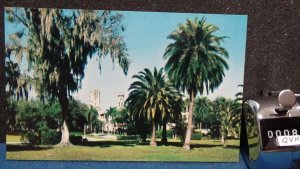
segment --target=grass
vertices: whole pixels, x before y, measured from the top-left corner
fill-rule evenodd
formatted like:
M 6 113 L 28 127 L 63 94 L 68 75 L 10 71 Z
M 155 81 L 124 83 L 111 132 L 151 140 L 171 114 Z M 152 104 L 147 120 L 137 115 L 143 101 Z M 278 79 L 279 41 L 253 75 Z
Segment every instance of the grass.
M 158 141 L 159 146 L 155 147 L 151 147 L 147 144 L 141 144 L 134 140 L 115 140 L 113 141 L 103 141 L 91 142 L 71 147 L 38 146 L 34 147 L 23 145 L 7 145 L 7 159 L 10 160 L 81 160 L 104 161 L 170 161 L 193 162 L 231 162 L 238 161 L 239 157 L 239 140 L 228 140 L 227 144 L 228 148 L 224 148 L 219 140 L 202 140 L 192 141 L 192 149 L 189 151 L 183 149 L 182 144 L 177 140 L 170 140 L 166 146 L 161 145 Z
M 79 136 L 81 136 L 85 133 L 81 132 L 70 132 L 70 135 Z
M 19 135 L 6 135 L 6 142 L 20 142 L 21 138 L 21 136 Z
M 256 159 L 257 157 L 258 159 L 260 147 L 259 143 L 259 139 L 258 136 L 256 137 L 251 138 L 248 140 L 249 148 L 249 154 L 250 158 Z

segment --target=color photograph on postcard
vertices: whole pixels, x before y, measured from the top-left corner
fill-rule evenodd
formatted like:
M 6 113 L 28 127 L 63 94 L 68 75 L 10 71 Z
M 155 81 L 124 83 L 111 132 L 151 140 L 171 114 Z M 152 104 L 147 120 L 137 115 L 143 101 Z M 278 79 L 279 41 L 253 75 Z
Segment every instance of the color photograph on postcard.
M 246 43 L 247 15 L 157 12 L 96 10 L 5 7 L 5 56 L 6 126 L 6 160 L 65 160 L 104 161 L 145 161 L 188 162 L 232 162 L 239 161 L 239 153 L 245 55 Z

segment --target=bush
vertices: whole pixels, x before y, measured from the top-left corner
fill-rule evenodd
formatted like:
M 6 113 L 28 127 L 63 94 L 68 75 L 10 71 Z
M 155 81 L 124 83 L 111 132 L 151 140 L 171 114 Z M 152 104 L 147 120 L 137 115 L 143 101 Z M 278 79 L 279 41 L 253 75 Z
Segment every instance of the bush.
M 61 138 L 61 132 L 55 131 L 56 130 L 47 129 L 49 130 L 45 130 L 41 132 L 41 144 L 46 145 L 54 145 L 59 143 Z
M 126 127 L 125 133 L 126 131 L 128 135 L 133 135 L 138 134 L 138 130 L 135 124 L 133 123 L 128 123 Z
M 70 135 L 70 140 L 72 144 L 80 144 L 84 141 L 83 140 L 82 136 L 78 136 Z
M 214 139 L 219 139 L 221 137 L 220 126 L 219 125 L 215 125 L 211 127 L 211 138 Z
M 28 144 L 35 145 L 40 143 L 40 139 L 37 133 L 33 131 L 29 131 L 27 132 L 23 132 L 21 135 L 21 142 Z
M 192 138 L 190 139 L 195 140 L 201 140 L 202 138 L 202 134 L 200 133 L 194 133 L 193 135 L 192 133 Z
M 156 138 L 162 138 L 162 136 L 163 130 L 158 130 L 160 131 L 156 131 Z M 166 132 L 167 138 L 172 138 L 172 131 L 171 130 L 167 130 Z
M 179 121 L 179 123 L 178 121 L 173 129 L 174 133 L 178 136 L 179 136 L 182 143 L 185 139 L 187 126 L 183 121 Z
M 117 140 L 138 140 L 139 138 L 139 136 L 135 135 L 129 135 L 125 136 L 123 135 L 119 135 L 121 136 L 117 136 Z

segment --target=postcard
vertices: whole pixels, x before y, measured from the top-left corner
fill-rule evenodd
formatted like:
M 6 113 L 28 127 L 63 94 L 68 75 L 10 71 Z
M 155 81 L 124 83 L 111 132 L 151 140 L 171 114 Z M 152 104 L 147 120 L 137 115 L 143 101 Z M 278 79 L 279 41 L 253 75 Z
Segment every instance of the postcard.
M 37 8 L 5 7 L 5 77 L 7 109 L 6 156 L 7 160 L 42 160 L 129 161 L 188 162 L 235 162 L 239 160 L 240 129 L 242 105 L 247 23 L 247 15 L 241 15 L 128 11 Z

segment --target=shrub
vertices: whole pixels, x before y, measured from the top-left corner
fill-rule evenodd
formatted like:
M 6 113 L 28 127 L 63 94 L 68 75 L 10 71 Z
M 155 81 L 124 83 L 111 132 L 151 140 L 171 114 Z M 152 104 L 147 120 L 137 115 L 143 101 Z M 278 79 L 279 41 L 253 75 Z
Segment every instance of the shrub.
M 162 136 L 163 130 L 158 130 L 160 131 L 156 131 L 156 138 L 162 138 Z M 172 131 L 171 130 L 167 130 L 166 132 L 167 138 L 172 138 Z
M 219 139 L 221 137 L 220 126 L 219 125 L 215 125 L 211 127 L 211 138 L 214 139 Z
M 139 136 L 135 135 L 130 135 L 124 136 L 126 135 L 119 135 L 121 136 L 117 136 L 117 140 L 138 140 L 139 138 Z
M 41 134 L 41 144 L 46 145 L 53 145 L 58 144 L 61 138 L 61 133 L 57 131 L 49 129 L 42 131 Z
M 21 134 L 21 142 L 28 144 L 35 145 L 40 143 L 40 139 L 37 133 L 31 130 L 32 131 L 24 132 Z
M 80 144 L 84 141 L 83 140 L 82 136 L 78 136 L 70 135 L 70 139 L 71 143 L 76 144 Z
M 133 135 L 138 134 L 138 130 L 135 124 L 134 123 L 130 123 L 128 124 L 127 124 L 126 128 L 125 132 L 126 131 L 128 135 Z
M 176 123 L 175 127 L 173 127 L 173 130 L 176 135 L 180 137 L 181 142 L 183 142 L 185 140 L 186 132 L 187 125 L 182 121 L 180 121 Z
M 200 133 L 194 133 L 193 135 L 192 133 L 192 138 L 190 139 L 195 140 L 201 140 L 202 138 L 202 134 Z

